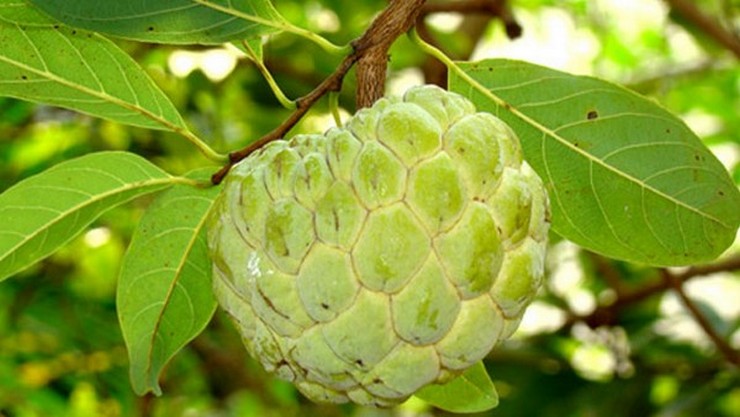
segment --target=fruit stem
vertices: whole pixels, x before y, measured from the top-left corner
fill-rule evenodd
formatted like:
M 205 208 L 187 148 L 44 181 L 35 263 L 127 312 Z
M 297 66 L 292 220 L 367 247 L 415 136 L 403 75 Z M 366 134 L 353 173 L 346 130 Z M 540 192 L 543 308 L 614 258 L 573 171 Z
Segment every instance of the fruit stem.
M 272 131 L 242 149 L 229 153 L 227 164 L 211 176 L 212 184 L 219 184 L 227 174 L 231 167 L 267 143 L 281 138 L 302 118 L 318 99 L 328 93 L 340 91 L 345 75 L 357 63 L 357 108 L 368 107 L 377 99 L 382 96 L 388 57 L 388 49 L 398 36 L 406 32 L 414 23 L 425 0 L 397 0 L 389 2 L 388 6 L 375 18 L 370 26 L 361 37 L 344 47 L 336 47 L 335 51 L 346 54 L 334 72 L 307 95 L 295 100 L 295 109 L 287 119 Z M 308 31 L 296 27 L 283 20 L 271 21 L 244 14 L 229 8 L 212 3 L 206 0 L 193 0 L 199 4 L 205 5 L 226 13 L 272 27 L 298 34 Z M 311 39 L 319 39 L 318 35 L 305 33 Z

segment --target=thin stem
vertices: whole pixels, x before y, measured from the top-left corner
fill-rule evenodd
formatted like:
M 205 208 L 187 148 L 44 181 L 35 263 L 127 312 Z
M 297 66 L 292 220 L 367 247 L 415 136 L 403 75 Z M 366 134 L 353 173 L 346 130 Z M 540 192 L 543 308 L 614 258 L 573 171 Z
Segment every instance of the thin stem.
M 335 91 L 331 91 L 328 95 L 328 99 L 330 110 L 334 119 L 335 123 L 337 127 L 341 127 L 342 123 L 341 116 L 339 112 L 339 93 Z
M 229 159 L 228 155 L 223 154 L 219 153 L 214 150 L 209 146 L 200 138 L 191 131 L 187 129 L 180 129 L 174 129 L 174 131 L 182 136 L 198 148 L 198 149 L 205 157 L 214 162 L 219 163 L 223 163 L 228 161 Z
M 197 180 L 191 178 L 183 177 L 177 176 L 179 177 L 173 177 L 173 184 L 192 186 L 191 187 L 204 189 L 214 186 L 210 181 Z
M 724 356 L 728 362 L 736 366 L 740 366 L 740 354 L 729 345 L 717 332 L 702 312 L 697 307 L 691 299 L 687 295 L 684 290 L 681 280 L 666 270 L 661 270 L 664 279 L 677 294 L 694 319 L 713 342 L 717 348 Z
M 443 52 L 437 48 L 423 40 L 419 35 L 415 29 L 411 29 L 408 33 L 409 39 L 427 53 L 442 62 L 448 69 L 448 71 L 453 71 L 461 78 L 471 85 L 475 87 L 485 94 L 487 90 L 481 86 L 479 82 L 474 79 L 463 70 L 450 58 Z M 497 96 L 491 94 L 487 94 L 487 97 L 493 101 L 497 105 L 510 109 L 509 105 Z
M 341 46 L 334 44 L 325 38 L 312 31 L 299 27 L 289 23 L 284 29 L 285 31 L 302 37 L 313 42 L 319 46 L 325 51 L 336 56 L 341 56 L 349 53 L 352 49 L 351 45 L 347 45 Z
M 320 36 L 308 30 L 296 26 L 282 18 L 275 20 L 268 19 L 242 12 L 231 7 L 219 5 L 208 0 L 192 0 L 196 3 L 238 18 L 256 23 L 265 26 L 273 28 L 300 36 L 315 43 L 328 53 L 339 56 L 344 55 L 351 51 L 351 45 L 339 46 Z
M 284 137 L 291 128 L 297 123 L 320 98 L 330 91 L 340 91 L 344 77 L 358 59 L 355 53 L 354 53 L 345 57 L 336 70 L 326 79 L 310 93 L 296 101 L 296 110 L 279 126 L 261 138 L 242 149 L 229 154 L 229 159 L 228 163 L 211 177 L 212 184 L 219 184 L 226 175 L 233 165 L 245 158 L 258 149 L 270 142 Z
M 583 316 L 571 315 L 564 326 L 568 327 L 577 322 L 584 322 L 593 327 L 604 325 L 612 325 L 616 322 L 621 311 L 627 307 L 663 293 L 674 287 L 675 283 L 683 284 L 692 279 L 720 272 L 740 271 L 740 253 L 711 264 L 693 266 L 679 273 L 674 273 L 664 269 L 656 271 L 661 279 L 646 283 L 639 288 L 628 290 L 621 285 L 612 287 L 617 293 L 617 298 L 612 303 L 599 307 L 591 313 Z M 620 276 L 616 269 L 602 265 L 598 267 L 601 276 L 608 274 L 613 276 L 603 278 L 610 281 L 624 282 L 624 278 Z M 666 279 L 665 274 L 669 274 L 672 279 Z M 607 262 L 602 257 L 602 262 Z
M 703 265 L 693 266 L 681 273 L 675 274 L 671 274 L 675 279 L 682 283 L 694 278 L 725 271 L 735 271 L 740 270 L 740 255 L 736 255 L 719 262 Z M 622 304 L 628 304 L 643 300 L 655 294 L 661 293 L 670 288 L 671 284 L 665 280 L 660 281 L 647 285 L 639 289 L 621 295 L 620 300 Z
M 412 28 L 408 33 L 408 36 L 412 42 L 413 42 L 422 49 L 426 53 L 433 56 L 439 60 L 449 68 L 456 66 L 453 61 L 442 52 L 442 51 L 423 40 L 419 35 L 416 29 Z
M 269 142 L 283 138 L 320 98 L 332 91 L 337 92 L 341 90 L 344 78 L 350 69 L 357 63 L 358 67 L 358 108 L 371 105 L 379 90 L 370 75 L 378 73 L 379 68 L 384 75 L 386 69 L 388 48 L 398 36 L 408 31 L 413 24 L 424 0 L 397 0 L 391 2 L 376 18 L 362 36 L 351 43 L 352 51 L 345 56 L 334 72 L 307 95 L 296 100 L 296 109 L 283 123 L 272 131 L 243 149 L 230 153 L 228 163 L 211 177 L 212 183 L 219 185 L 232 166 Z M 201 4 L 211 5 L 203 0 L 194 0 Z M 382 66 L 377 65 L 382 62 Z
M 294 110 L 296 107 L 295 101 L 289 99 L 283 92 L 272 76 L 272 75 L 265 65 L 263 61 L 246 41 L 242 41 L 242 44 L 250 56 L 250 58 L 264 77 L 271 89 L 273 93 L 283 107 L 290 110 Z

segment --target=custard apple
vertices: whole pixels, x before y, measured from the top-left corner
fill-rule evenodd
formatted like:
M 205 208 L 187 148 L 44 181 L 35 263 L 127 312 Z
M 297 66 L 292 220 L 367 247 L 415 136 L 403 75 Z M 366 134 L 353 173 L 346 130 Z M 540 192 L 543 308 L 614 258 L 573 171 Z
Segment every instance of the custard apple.
M 293 383 L 310 399 L 321 402 L 354 402 L 367 405 L 388 406 L 401 402 L 425 385 L 446 382 L 482 359 L 498 341 L 508 338 L 517 327 L 524 310 L 542 282 L 548 223 L 548 200 L 541 180 L 522 158 L 518 140 L 508 126 L 489 113 L 477 112 L 469 100 L 435 86 L 412 87 L 402 98 L 384 98 L 353 116 L 344 127 L 330 129 L 324 134 L 301 135 L 271 143 L 233 167 L 208 220 L 208 243 L 214 266 L 214 290 L 221 307 L 234 319 L 249 352 L 268 370 Z

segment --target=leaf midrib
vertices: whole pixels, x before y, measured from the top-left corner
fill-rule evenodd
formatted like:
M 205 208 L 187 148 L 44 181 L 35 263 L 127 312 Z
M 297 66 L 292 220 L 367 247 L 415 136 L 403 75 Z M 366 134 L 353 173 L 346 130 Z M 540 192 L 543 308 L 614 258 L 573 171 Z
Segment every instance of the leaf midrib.
M 197 241 L 201 231 L 205 225 L 209 214 L 216 202 L 216 199 L 211 200 L 208 208 L 201 219 L 193 229 L 193 233 L 186 246 L 182 256 L 176 268 L 176 274 L 169 286 L 168 290 L 161 308 L 157 316 L 151 338 L 151 342 L 147 351 L 147 361 L 146 374 L 151 377 L 154 353 L 154 349 L 160 326 L 163 320 L 164 315 L 171 300 L 175 289 L 181 277 L 190 254 Z
M 78 91 L 124 108 L 133 112 L 141 115 L 163 126 L 172 131 L 179 133 L 185 133 L 187 130 L 184 126 L 173 124 L 161 116 L 153 113 L 144 108 L 120 99 L 105 92 L 92 89 L 70 81 L 46 70 L 41 70 L 28 65 L 22 62 L 0 55 L 0 61 L 32 73 L 41 77 Z M 22 30 L 19 25 L 15 24 L 17 30 Z M 33 41 L 29 41 L 33 46 Z M 97 37 L 97 34 L 92 34 Z
M 68 13 L 67 16 L 81 21 L 96 22 L 126 21 L 124 20 L 139 20 L 137 19 L 152 17 L 169 14 L 173 12 L 181 12 L 190 9 L 199 7 L 199 4 L 192 4 L 178 7 L 174 7 L 160 10 L 143 13 L 109 17 L 92 17 L 76 14 Z
M 674 198 L 660 190 L 646 184 L 637 178 L 622 171 L 610 165 L 570 143 L 569 141 L 559 135 L 554 131 L 538 122 L 483 86 L 476 80 L 470 76 L 460 66 L 455 66 L 459 75 L 472 85 L 474 88 L 492 100 L 495 104 L 529 124 L 568 148 L 570 150 L 580 155 L 589 161 L 619 176 L 640 186 L 646 190 L 702 217 L 712 221 L 729 230 L 730 226 L 719 219 L 694 207 Z M 471 68 L 470 72 L 477 72 L 476 68 Z M 627 94 L 634 94 L 626 90 L 621 90 Z M 616 84 L 614 88 L 619 88 Z
M 199 5 L 234 17 L 253 22 L 257 24 L 281 30 L 288 30 L 290 26 L 285 24 L 282 20 L 278 21 L 273 21 L 268 19 L 264 19 L 256 15 L 251 15 L 230 7 L 225 7 L 207 0 L 191 0 Z M 272 3 L 268 2 L 267 4 L 272 8 Z
M 164 178 L 157 178 L 131 183 L 127 183 L 122 187 L 113 189 L 109 191 L 99 194 L 94 194 L 93 197 L 80 204 L 71 207 L 67 210 L 61 211 L 58 215 L 35 230 L 8 250 L 3 256 L 0 256 L 0 263 L 4 262 L 10 255 L 15 253 L 19 249 L 52 227 L 58 224 L 70 215 L 81 210 L 90 205 L 104 200 L 117 194 L 121 194 L 134 189 L 157 185 L 165 185 L 174 183 L 176 178 L 168 176 Z M 70 190 L 76 191 L 74 188 Z

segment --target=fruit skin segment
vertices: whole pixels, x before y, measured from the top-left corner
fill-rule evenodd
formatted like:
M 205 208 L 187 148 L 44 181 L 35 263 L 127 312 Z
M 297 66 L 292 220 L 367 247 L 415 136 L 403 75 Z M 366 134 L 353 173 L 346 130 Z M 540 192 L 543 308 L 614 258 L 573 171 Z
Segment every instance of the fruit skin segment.
M 208 241 L 213 263 L 215 293 L 221 307 L 233 318 L 249 352 L 269 371 L 294 383 L 303 394 L 314 401 L 384 406 L 398 404 L 428 384 L 445 383 L 482 359 L 496 344 L 513 334 L 526 308 L 543 282 L 549 211 L 547 195 L 541 180 L 522 159 L 519 141 L 509 127 L 489 113 L 478 113 L 468 99 L 433 86 L 412 87 L 402 98 L 384 98 L 353 116 L 342 128 L 332 128 L 324 134 L 302 135 L 268 144 L 232 168 L 208 220 Z

